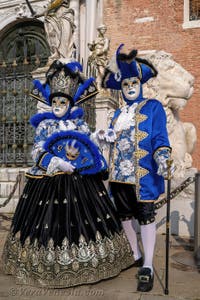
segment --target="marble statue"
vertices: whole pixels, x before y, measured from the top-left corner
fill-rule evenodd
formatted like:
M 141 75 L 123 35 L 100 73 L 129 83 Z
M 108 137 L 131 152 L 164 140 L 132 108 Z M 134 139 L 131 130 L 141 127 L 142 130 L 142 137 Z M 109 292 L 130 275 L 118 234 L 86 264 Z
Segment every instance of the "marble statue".
M 105 25 L 101 25 L 97 28 L 98 34 L 97 39 L 92 42 L 93 43 L 88 43 L 88 47 L 91 52 L 90 56 L 88 58 L 88 64 L 93 67 L 95 67 L 97 73 L 96 76 L 96 80 L 98 89 L 101 90 L 101 83 L 105 68 L 108 62 L 108 53 L 109 49 L 110 41 L 109 39 L 105 37 L 105 35 L 107 28 Z
M 179 113 L 185 106 L 193 93 L 194 77 L 181 66 L 181 65 L 174 61 L 172 55 L 163 51 L 143 51 L 142 56 L 153 64 L 158 71 L 158 75 L 155 79 L 151 79 L 146 85 L 144 92 L 145 97 L 152 97 L 160 100 L 162 103 L 166 112 L 167 118 L 167 127 L 172 150 L 172 157 L 177 168 L 174 177 L 181 178 L 185 177 L 188 169 L 192 168 L 192 157 L 191 155 L 194 149 L 197 137 L 195 127 L 192 123 L 186 122 L 182 122 L 180 119 Z
M 75 27 L 74 22 L 74 10 L 70 6 L 70 0 L 50 0 L 47 7 L 41 12 L 36 13 L 35 17 L 38 18 L 44 15 L 44 25 L 47 39 L 50 49 L 51 54 L 48 64 L 50 64 L 57 59 L 66 62 L 72 57 L 74 44 L 73 41 L 73 35 Z
M 27 14 L 28 13 L 27 6 L 25 4 L 21 3 L 15 7 L 15 11 L 17 18 L 28 17 Z

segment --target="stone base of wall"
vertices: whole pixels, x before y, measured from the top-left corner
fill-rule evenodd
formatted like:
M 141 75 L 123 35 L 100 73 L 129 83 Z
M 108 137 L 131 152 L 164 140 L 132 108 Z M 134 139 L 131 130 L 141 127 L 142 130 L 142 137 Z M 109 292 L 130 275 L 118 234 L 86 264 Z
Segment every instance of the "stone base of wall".
M 9 196 L 12 191 L 14 186 L 16 182 L 17 176 L 19 173 L 23 175 L 23 171 L 24 173 L 29 169 L 25 168 L 1 168 L 0 171 L 0 205 L 4 203 L 4 202 Z M 14 213 L 19 197 L 22 192 L 24 185 L 24 178 L 22 178 L 21 182 L 17 184 L 16 190 L 13 196 L 9 202 L 5 207 L 0 208 L 0 213 Z

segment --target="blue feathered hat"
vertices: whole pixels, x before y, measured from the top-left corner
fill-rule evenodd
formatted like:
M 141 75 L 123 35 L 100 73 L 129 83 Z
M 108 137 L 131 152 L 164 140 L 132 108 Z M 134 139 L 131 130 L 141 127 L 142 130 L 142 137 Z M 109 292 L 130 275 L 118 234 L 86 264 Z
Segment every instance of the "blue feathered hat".
M 140 82 L 143 84 L 151 78 L 156 76 L 157 72 L 153 65 L 148 62 L 147 60 L 137 57 L 137 50 L 132 50 L 129 54 L 121 53 L 121 50 L 124 45 L 125 44 L 121 44 L 118 48 L 114 56 L 111 60 L 106 71 L 101 85 L 105 88 L 115 89 L 116 90 L 120 90 L 122 81 L 126 78 L 135 77 L 139 78 Z
M 43 85 L 39 80 L 34 80 L 33 84 L 34 84 L 31 94 L 32 97 L 50 106 L 53 98 L 57 96 L 61 96 L 66 98 L 71 102 L 71 106 L 82 103 L 87 100 L 95 96 L 98 92 L 95 82 L 94 78 L 85 79 L 82 74 L 82 67 L 80 63 L 75 61 L 67 64 L 64 64 L 58 60 L 55 60 L 52 64 L 46 74 L 46 81 Z

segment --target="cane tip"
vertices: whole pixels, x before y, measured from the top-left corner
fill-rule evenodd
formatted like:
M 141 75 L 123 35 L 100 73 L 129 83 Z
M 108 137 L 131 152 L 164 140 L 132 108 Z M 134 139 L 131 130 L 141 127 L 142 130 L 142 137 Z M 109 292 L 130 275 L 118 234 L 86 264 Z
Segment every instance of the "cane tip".
M 168 295 L 169 294 L 169 290 L 167 289 L 165 289 L 165 295 Z

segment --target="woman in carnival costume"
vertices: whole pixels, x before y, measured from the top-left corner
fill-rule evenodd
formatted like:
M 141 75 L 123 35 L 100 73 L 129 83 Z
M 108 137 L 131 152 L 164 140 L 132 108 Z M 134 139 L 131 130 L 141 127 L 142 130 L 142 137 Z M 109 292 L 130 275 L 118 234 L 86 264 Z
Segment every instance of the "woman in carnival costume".
M 164 191 L 164 177 L 167 176 L 167 161 L 170 157 L 171 149 L 169 143 L 166 127 L 166 116 L 161 103 L 155 99 L 144 99 L 142 92 L 142 85 L 151 78 L 157 75 L 155 68 L 147 61 L 137 57 L 137 50 L 133 50 L 129 54 L 121 53 L 122 44 L 114 56 L 111 60 L 106 70 L 102 85 L 103 87 L 117 90 L 121 90 L 125 105 L 115 111 L 114 116 L 111 122 L 110 129 L 106 133 L 102 130 L 96 133 L 96 137 L 103 145 L 107 135 L 112 136 L 115 141 L 111 144 L 110 151 L 110 177 L 109 179 L 111 192 L 114 198 L 117 209 L 134 254 L 135 266 L 141 267 L 138 273 L 138 283 L 137 290 L 144 292 L 150 291 L 153 287 L 153 261 L 154 247 L 156 239 L 156 229 L 154 203 Z M 137 237 L 137 224 L 136 220 L 139 221 L 144 254 L 144 260 L 138 244 Z M 171 170 L 173 173 L 174 167 L 172 164 Z
M 107 165 L 97 146 L 91 141 L 89 127 L 83 120 L 83 110 L 76 105 L 94 96 L 97 92 L 93 78 L 83 80 L 81 65 L 76 62 L 63 64 L 59 61 L 54 61 L 46 75 L 46 83 L 42 84 L 37 79 L 34 83 L 33 97 L 52 106 L 52 112 L 38 113 L 31 118 L 31 123 L 36 130 L 32 155 L 35 164 L 26 175 L 28 179 L 14 215 L 10 231 L 5 244 L 3 254 L 3 268 L 6 273 L 15 275 L 18 283 L 44 286 L 51 288 L 68 287 L 83 284 L 87 284 L 118 275 L 124 269 L 128 267 L 133 263 L 133 259 L 130 247 L 115 210 L 108 196 L 101 177 L 107 171 Z

